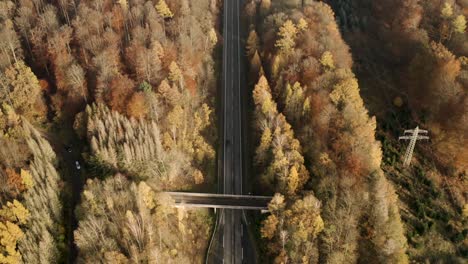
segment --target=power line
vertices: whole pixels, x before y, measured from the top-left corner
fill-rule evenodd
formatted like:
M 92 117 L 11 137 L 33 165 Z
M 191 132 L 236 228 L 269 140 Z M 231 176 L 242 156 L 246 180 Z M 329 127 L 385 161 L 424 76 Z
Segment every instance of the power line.
M 417 140 L 424 139 L 429 139 L 429 137 L 420 134 L 427 134 L 428 132 L 427 130 L 419 129 L 418 125 L 415 129 L 407 130 L 404 131 L 404 136 L 400 136 L 398 140 L 410 140 L 410 142 L 406 151 L 404 159 L 404 166 L 409 166 L 410 163 L 412 158 L 415 146 Z

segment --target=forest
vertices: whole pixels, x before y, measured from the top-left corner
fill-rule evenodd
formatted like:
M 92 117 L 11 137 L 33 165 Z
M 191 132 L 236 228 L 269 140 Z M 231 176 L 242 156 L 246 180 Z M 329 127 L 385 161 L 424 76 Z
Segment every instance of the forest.
M 468 46 L 466 28 L 468 1 L 464 0 L 324 0 L 244 0 L 240 11 L 243 26 L 241 40 L 245 64 L 248 123 L 247 142 L 252 142 L 252 153 L 248 153 L 253 195 L 272 195 L 267 214 L 249 213 L 258 263 L 464 263 L 468 257 Z M 223 0 L 0 0 L 0 263 L 204 263 L 215 226 L 216 214 L 212 209 L 185 209 L 178 207 L 166 191 L 216 192 L 221 144 L 220 126 L 223 35 Z M 397 140 L 404 130 L 417 127 L 429 130 L 429 140 L 417 142 L 411 166 L 405 168 L 402 161 L 409 142 Z
M 468 4 L 464 1 L 389 1 L 379 4 L 368 2 L 364 4 L 353 1 L 329 1 L 337 12 L 345 40 L 349 43 L 354 55 L 360 59 L 355 68 L 363 88 L 362 95 L 372 113 L 376 115 L 378 127 L 378 138 L 383 142 L 384 162 L 382 167 L 388 177 L 395 185 L 402 204 L 400 212 L 406 225 L 406 234 L 409 244 L 408 253 L 417 260 L 443 261 L 451 263 L 457 263 L 467 256 L 467 172 L 467 102 L 466 61 L 467 51 L 466 18 Z M 416 163 L 412 170 L 406 171 L 396 162 L 395 155 L 402 155 L 404 150 L 396 140 L 403 129 L 414 128 L 415 124 L 428 129 L 431 137 L 430 141 L 419 144 L 416 151 Z M 395 6 L 396 13 L 393 17 L 382 11 L 389 6 Z M 364 42 L 369 43 L 367 50 L 358 47 Z
M 215 58 L 218 50 L 218 14 L 221 7 L 219 1 L 203 0 L 196 3 L 187 0 L 175 1 L 83 1 L 1 0 L 0 5 L 0 103 L 0 179 L 2 188 L 0 218 L 0 263 L 76 263 L 169 263 L 202 262 L 211 230 L 212 214 L 207 210 L 186 211 L 175 209 L 171 198 L 160 192 L 166 190 L 188 190 L 213 186 L 215 170 L 215 147 L 217 132 L 214 112 L 217 79 Z M 72 157 L 81 163 L 78 173 L 69 169 Z
M 253 91 L 254 138 L 257 142 L 254 158 L 255 173 L 262 192 L 276 193 L 270 205 L 271 216 L 261 218 L 260 243 L 265 262 L 280 263 L 406 263 L 410 262 L 449 263 L 462 263 L 468 252 L 466 177 L 467 114 L 466 51 L 466 17 L 468 3 L 461 1 L 375 1 L 331 0 L 326 3 L 313 1 L 263 1 L 248 1 L 245 7 L 246 20 L 249 25 L 246 42 L 246 52 L 249 62 L 250 86 Z M 403 167 L 401 162 L 406 146 L 398 141 L 398 136 L 417 125 L 430 130 L 430 143 L 418 143 L 412 169 Z

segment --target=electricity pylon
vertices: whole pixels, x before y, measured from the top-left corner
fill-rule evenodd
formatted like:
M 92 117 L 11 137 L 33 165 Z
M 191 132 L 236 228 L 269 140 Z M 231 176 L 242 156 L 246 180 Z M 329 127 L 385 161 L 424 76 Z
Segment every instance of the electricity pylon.
M 409 165 L 411 161 L 416 142 L 417 140 L 422 139 L 429 139 L 428 135 L 427 137 L 419 134 L 426 134 L 429 132 L 426 130 L 422 130 L 421 128 L 420 130 L 418 126 L 414 129 L 404 131 L 404 136 L 400 136 L 398 140 L 410 140 L 410 142 L 406 151 L 404 159 L 404 166 L 409 166 Z

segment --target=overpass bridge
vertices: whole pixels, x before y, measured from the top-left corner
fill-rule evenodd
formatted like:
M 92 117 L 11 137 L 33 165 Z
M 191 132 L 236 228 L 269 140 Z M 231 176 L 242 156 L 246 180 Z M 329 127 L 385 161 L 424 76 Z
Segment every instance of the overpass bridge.
M 267 196 L 237 195 L 225 194 L 196 193 L 181 192 L 164 192 L 170 195 L 175 202 L 175 207 L 196 207 L 222 209 L 251 210 L 268 210 L 268 204 L 273 197 Z

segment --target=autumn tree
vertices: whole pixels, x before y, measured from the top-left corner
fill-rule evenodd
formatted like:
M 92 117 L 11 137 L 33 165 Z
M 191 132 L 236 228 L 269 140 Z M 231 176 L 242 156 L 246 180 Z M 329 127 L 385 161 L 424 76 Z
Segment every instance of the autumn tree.
M 404 229 L 400 220 L 399 211 L 397 204 L 398 199 L 395 193 L 393 186 L 387 181 L 382 173 L 378 172 L 371 175 L 371 206 L 370 215 L 372 228 L 379 231 L 371 234 L 371 239 L 376 249 L 377 255 L 372 256 L 383 262 L 396 263 L 408 263 L 408 258 L 406 254 L 406 238 L 402 231 Z M 385 243 L 393 243 L 393 247 L 392 250 L 379 250 L 386 248 L 388 244 Z M 387 208 L 387 210 L 382 210 L 382 208 Z
M 255 116 L 255 127 L 260 142 L 255 155 L 256 168 L 268 167 L 267 172 L 274 171 L 277 176 L 288 175 L 287 188 L 273 190 L 288 196 L 284 214 L 289 210 L 287 216 L 276 215 L 265 222 L 264 231 L 273 260 L 280 262 L 319 262 L 336 263 L 352 263 L 358 261 L 372 261 L 374 257 L 361 255 L 360 250 L 364 248 L 372 250 L 375 256 L 383 256 L 403 263 L 408 260 L 405 253 L 406 243 L 396 200 L 391 197 L 395 192 L 384 177 L 378 178 L 387 195 L 381 195 L 371 184 L 370 174 L 383 174 L 380 168 L 382 156 L 379 142 L 375 140 L 376 120 L 369 116 L 360 95 L 358 83 L 351 71 L 352 61 L 347 46 L 342 39 L 330 7 L 321 2 L 306 3 L 301 10 L 285 7 L 266 16 L 257 28 L 262 28 L 260 52 L 264 66 L 272 71 L 265 72 L 273 90 L 259 87 L 268 82 L 260 80 L 254 90 Z M 279 138 L 275 138 L 278 130 L 267 120 L 274 120 L 277 127 L 283 122 L 271 117 L 280 111 L 284 114 L 284 122 L 291 124 L 290 128 L 300 145 L 312 175 L 307 186 L 298 184 L 296 197 L 287 189 L 293 189 L 296 183 L 295 176 L 300 174 L 300 166 L 290 166 L 280 172 L 273 170 L 290 163 L 292 154 L 283 155 L 280 150 L 266 151 L 279 142 L 286 144 L 289 140 L 286 132 Z M 418 23 L 412 18 L 405 21 L 402 17 L 389 24 L 412 28 L 412 23 Z M 367 226 L 373 226 L 372 241 L 365 238 L 362 231 Z M 386 225 L 393 227 L 389 230 L 379 225 L 387 220 Z M 271 182 L 260 181 L 262 186 L 271 186 Z M 313 191 L 314 195 L 309 200 L 307 191 Z M 259 179 L 266 178 L 260 169 Z M 386 243 L 395 245 L 389 251 Z M 360 222 L 365 216 L 368 220 L 365 224 Z M 301 17 L 307 24 L 300 22 Z M 294 146 L 287 149 L 293 151 Z
M 278 113 L 276 104 L 273 100 L 270 91 L 266 78 L 262 76 L 259 81 L 254 90 L 253 95 L 255 106 L 255 112 L 256 124 L 260 124 L 257 130 L 260 136 L 260 144 L 256 151 L 256 156 L 255 161 L 261 173 L 260 179 L 264 186 L 281 193 L 292 195 L 298 192 L 309 177 L 308 172 L 303 163 L 305 159 L 302 157 L 301 148 L 299 142 L 295 139 L 293 131 L 283 115 Z
M 252 56 L 259 50 L 259 39 L 257 34 L 255 30 L 253 29 L 252 29 L 249 34 L 247 39 L 246 48 L 247 56 L 251 57 Z
M 451 4 L 447 2 L 445 2 L 442 9 L 441 10 L 441 14 L 440 14 L 442 18 L 447 19 L 451 17 L 452 17 L 453 13 L 453 10 Z
M 317 237 L 324 228 L 324 223 L 320 215 L 320 211 L 321 203 L 312 195 L 306 195 L 301 199 L 285 201 L 285 197 L 280 194 L 276 193 L 272 199 L 268 207 L 271 214 L 262 222 L 261 233 L 262 237 L 268 240 L 269 254 L 277 261 L 281 259 L 287 259 L 294 263 L 307 262 L 315 263 L 318 262 L 318 258 Z
M 23 261 L 28 262 L 33 262 L 38 260 L 41 262 L 57 262 L 60 257 L 59 246 L 64 246 L 58 238 L 63 235 L 62 220 L 62 206 L 60 201 L 59 192 L 60 177 L 55 167 L 57 163 L 55 154 L 48 142 L 29 124 L 25 122 L 23 126 L 27 137 L 27 143 L 33 155 L 33 159 L 31 163 L 30 170 L 32 177 L 32 182 L 31 186 L 24 194 L 24 206 L 29 212 L 28 220 L 24 233 L 24 237 L 19 242 L 19 251 L 21 252 Z M 22 208 L 18 211 L 26 217 L 27 213 Z M 18 215 L 16 219 L 21 219 Z M 39 243 L 42 246 L 38 247 Z
M 452 39 L 452 33 L 464 34 L 466 28 L 466 19 L 464 15 L 455 16 L 451 3 L 445 2 L 440 11 L 440 16 L 442 19 L 439 26 L 440 38 L 444 41 Z
M 8 68 L 0 77 L 0 81 L 2 88 L 0 92 L 0 100 L 9 104 L 10 104 L 17 113 L 26 115 L 28 117 L 39 116 L 37 115 L 43 113 L 37 113 L 36 108 L 38 104 L 42 104 L 42 98 L 40 93 L 41 91 L 37 77 L 35 75 L 27 65 L 25 65 L 23 61 L 19 61 Z
M 146 81 L 149 83 L 156 83 L 158 80 L 158 75 L 161 69 L 161 61 L 159 60 L 158 51 L 157 49 L 150 49 L 142 47 L 138 47 L 136 51 L 135 65 L 135 69 L 137 76 L 137 80 L 141 82 Z
M 174 17 L 172 12 L 169 8 L 164 0 L 160 0 L 156 6 L 156 8 L 157 12 L 165 19 Z
M 251 22 L 254 18 L 257 12 L 257 6 L 255 1 L 253 0 L 251 0 L 247 2 L 244 9 Z
M 9 264 L 20 263 L 21 259 L 21 255 L 17 250 L 17 245 L 18 241 L 24 237 L 24 233 L 22 231 L 19 226 L 9 221 L 4 222 L 0 222 L 0 248 L 2 251 L 0 254 L 0 262 L 2 263 Z
M 20 175 L 12 168 L 7 168 L 6 167 L 5 172 L 7 178 L 7 182 L 8 187 L 12 192 L 17 193 L 25 189 Z
M 284 102 L 285 106 L 284 109 L 285 115 L 291 117 L 292 122 L 298 122 L 303 117 L 308 114 L 309 109 L 308 108 L 308 101 L 304 93 L 304 89 L 298 81 L 292 85 L 286 83 L 286 88 L 284 91 Z
M 14 202 L 7 202 L 0 210 L 0 218 L 5 220 L 7 221 L 14 222 L 18 223 L 22 225 L 26 224 L 28 219 L 29 219 L 30 215 L 29 211 L 18 201 L 16 199 L 12 201 Z
M 272 239 L 273 238 L 278 227 L 278 222 L 279 222 L 277 218 L 274 214 L 270 215 L 262 222 L 261 234 L 262 238 Z
M 88 100 L 88 92 L 86 86 L 86 84 L 85 73 L 83 69 L 80 65 L 76 63 L 72 63 L 68 68 L 65 73 L 66 82 L 69 88 L 68 94 L 72 97 L 75 96 L 82 97 L 86 103 Z
M 160 84 L 157 90 L 157 92 L 163 104 L 164 103 L 165 104 L 167 108 L 169 108 L 176 105 L 182 97 L 182 96 L 178 89 L 174 86 L 170 87 L 168 80 L 163 80 Z
M 272 239 L 276 232 L 279 220 L 278 221 L 277 215 L 279 215 L 283 212 L 286 205 L 284 195 L 283 195 L 279 193 L 275 193 L 268 205 L 268 208 L 271 213 L 265 220 L 262 224 L 261 233 L 264 238 Z M 285 220 L 281 218 L 282 222 Z
M 258 53 L 258 51 L 256 51 L 252 58 L 250 62 L 250 70 L 252 74 L 252 76 L 259 76 L 263 75 L 264 71 L 262 65 L 261 59 Z
M 182 74 L 181 70 L 178 65 L 174 60 L 170 65 L 169 68 L 169 80 L 179 85 L 180 88 L 182 88 Z
M 295 45 L 295 41 L 296 35 L 298 32 L 296 25 L 290 20 L 288 20 L 279 28 L 278 37 L 279 37 L 274 45 L 280 49 L 280 51 L 286 54 L 290 53 L 293 49 Z
M 334 63 L 333 56 L 330 51 L 325 51 L 322 55 L 320 59 L 320 62 L 325 69 L 329 69 L 333 70 L 335 67 Z
M 135 85 L 132 79 L 125 75 L 116 78 L 111 81 L 110 86 L 110 92 L 106 100 L 109 105 L 112 109 L 121 113 L 125 113 L 127 103 L 131 96 L 134 91 L 134 87 Z
M 165 262 L 176 261 L 182 263 L 194 261 L 198 262 L 203 260 L 204 255 L 200 249 L 206 247 L 208 242 L 205 235 L 209 230 L 208 222 L 206 221 L 207 211 L 188 212 L 185 216 L 178 217 L 177 209 L 173 207 L 173 201 L 167 194 L 159 193 L 144 181 L 137 183 L 129 181 L 125 176 L 117 174 L 103 181 L 95 179 L 87 181 L 82 197 L 82 202 L 78 209 L 79 227 L 74 233 L 76 243 L 80 251 L 79 260 L 85 262 L 96 262 L 104 259 L 110 260 L 114 263 L 125 263 L 131 260 L 150 262 L 156 260 Z M 190 247 L 183 244 L 184 239 L 191 241 L 198 241 Z M 189 232 L 180 227 L 184 225 Z
M 91 158 L 93 170 L 97 172 L 103 171 L 108 174 L 113 171 L 124 172 L 138 179 L 145 179 L 152 184 L 158 186 L 170 186 L 176 183 L 192 184 L 201 179 L 200 174 L 191 175 L 194 171 L 203 169 L 214 160 L 214 152 L 211 147 L 199 133 L 209 124 L 211 111 L 208 106 L 204 106 L 196 112 L 189 128 L 184 117 L 187 113 L 178 106 L 178 114 L 181 110 L 183 115 L 170 114 L 178 118 L 179 123 L 171 123 L 172 118 L 165 118 L 166 123 L 140 119 L 129 119 L 117 113 L 111 111 L 103 105 L 88 107 L 86 112 L 85 123 L 88 132 L 87 136 L 91 147 Z M 176 141 L 173 145 L 165 146 L 166 139 L 170 142 Z M 118 127 L 127 127 L 125 133 Z M 196 133 L 185 133 L 186 131 L 195 131 Z
M 21 60 L 23 56 L 20 41 L 13 27 L 13 22 L 8 19 L 0 23 L 1 27 L 0 32 L 0 70 L 4 70 L 9 66 L 17 63 Z
M 463 34 L 465 31 L 467 26 L 466 25 L 466 20 L 465 16 L 461 15 L 459 15 L 452 20 L 452 24 L 453 30 L 457 33 Z
M 30 221 L 19 225 L 25 236 L 16 244 L 24 262 L 56 263 L 61 261 L 63 250 L 62 206 L 58 201 L 63 198 L 59 191 L 63 186 L 57 171 L 57 160 L 42 133 L 53 139 L 56 128 L 61 131 L 63 124 L 74 123 L 81 137 L 90 145 L 89 153 L 83 153 L 91 175 L 101 178 L 120 172 L 130 179 L 146 180 L 151 191 L 145 193 L 151 196 L 152 191 L 168 188 L 188 189 L 196 184 L 213 181 L 215 172 L 215 152 L 213 147 L 217 134 L 214 124 L 214 99 L 216 94 L 215 63 L 212 55 L 218 41 L 218 35 L 216 23 L 219 10 L 217 1 L 207 0 L 194 4 L 189 1 L 76 1 L 62 0 L 50 2 L 33 0 L 11 1 L 0 2 L 0 102 L 0 146 L 0 176 L 1 204 L 7 206 L 8 200 L 13 206 L 16 198 L 30 213 Z M 194 261 L 193 256 L 204 250 L 205 242 L 197 235 L 190 237 L 197 246 L 186 252 L 187 257 L 173 258 L 183 251 L 173 240 L 161 241 L 165 230 L 152 231 L 155 225 L 152 221 L 141 230 L 142 214 L 153 215 L 159 203 L 156 207 L 137 212 L 132 208 L 118 215 L 125 229 L 119 236 L 129 243 L 127 248 L 109 250 L 98 256 L 99 261 L 117 262 L 140 261 L 134 247 L 141 248 L 154 241 L 146 238 L 155 234 L 157 245 L 165 248 L 160 251 L 144 252 L 147 262 L 175 260 L 182 263 Z M 191 221 L 180 221 L 187 233 L 208 222 L 205 215 L 187 213 Z M 29 120 L 44 121 L 40 134 L 31 127 L 21 128 L 23 116 Z M 39 86 L 31 68 L 39 76 L 46 85 Z M 173 224 L 175 216 L 167 213 L 167 219 L 160 220 Z M 27 53 L 27 67 L 23 60 L 23 46 Z M 74 115 L 85 108 L 87 103 L 92 110 Z M 47 118 L 55 125 L 39 117 L 45 115 L 47 110 Z M 168 206 L 162 206 L 158 213 L 163 213 Z M 43 97 L 49 102 L 47 106 L 41 102 Z M 163 197 L 157 197 L 162 203 L 168 200 Z M 136 203 L 143 204 L 139 197 Z
M 306 20 L 304 18 L 300 18 L 297 24 L 297 29 L 300 31 L 304 31 L 308 28 L 308 24 Z
M 127 114 L 138 119 L 143 118 L 148 114 L 148 109 L 145 97 L 144 92 L 137 92 L 132 95 L 127 105 Z
M 208 39 L 211 46 L 215 46 L 218 42 L 218 39 L 217 34 L 214 28 L 211 28 L 208 34 Z
M 408 89 L 408 93 L 411 97 L 409 101 L 411 108 L 418 113 L 426 112 L 427 122 L 433 129 L 435 142 L 434 146 L 440 159 L 461 169 L 461 171 L 466 170 L 466 166 L 462 165 L 467 154 L 461 146 L 465 145 L 466 139 L 455 134 L 462 134 L 466 133 L 466 127 L 456 125 L 466 118 L 465 112 L 462 110 L 465 106 L 466 102 L 459 99 L 463 93 L 463 82 L 460 82 L 460 76 L 466 73 L 468 68 L 466 63 L 462 57 L 457 57 L 451 52 L 441 43 L 432 42 L 428 48 L 422 49 L 412 62 L 409 70 L 411 87 Z M 446 122 L 446 113 L 447 109 L 451 109 L 453 115 L 450 123 Z M 457 155 L 452 155 L 452 153 L 457 153 Z
M 260 5 L 260 13 L 263 15 L 267 14 L 271 7 L 271 0 L 261 0 Z

